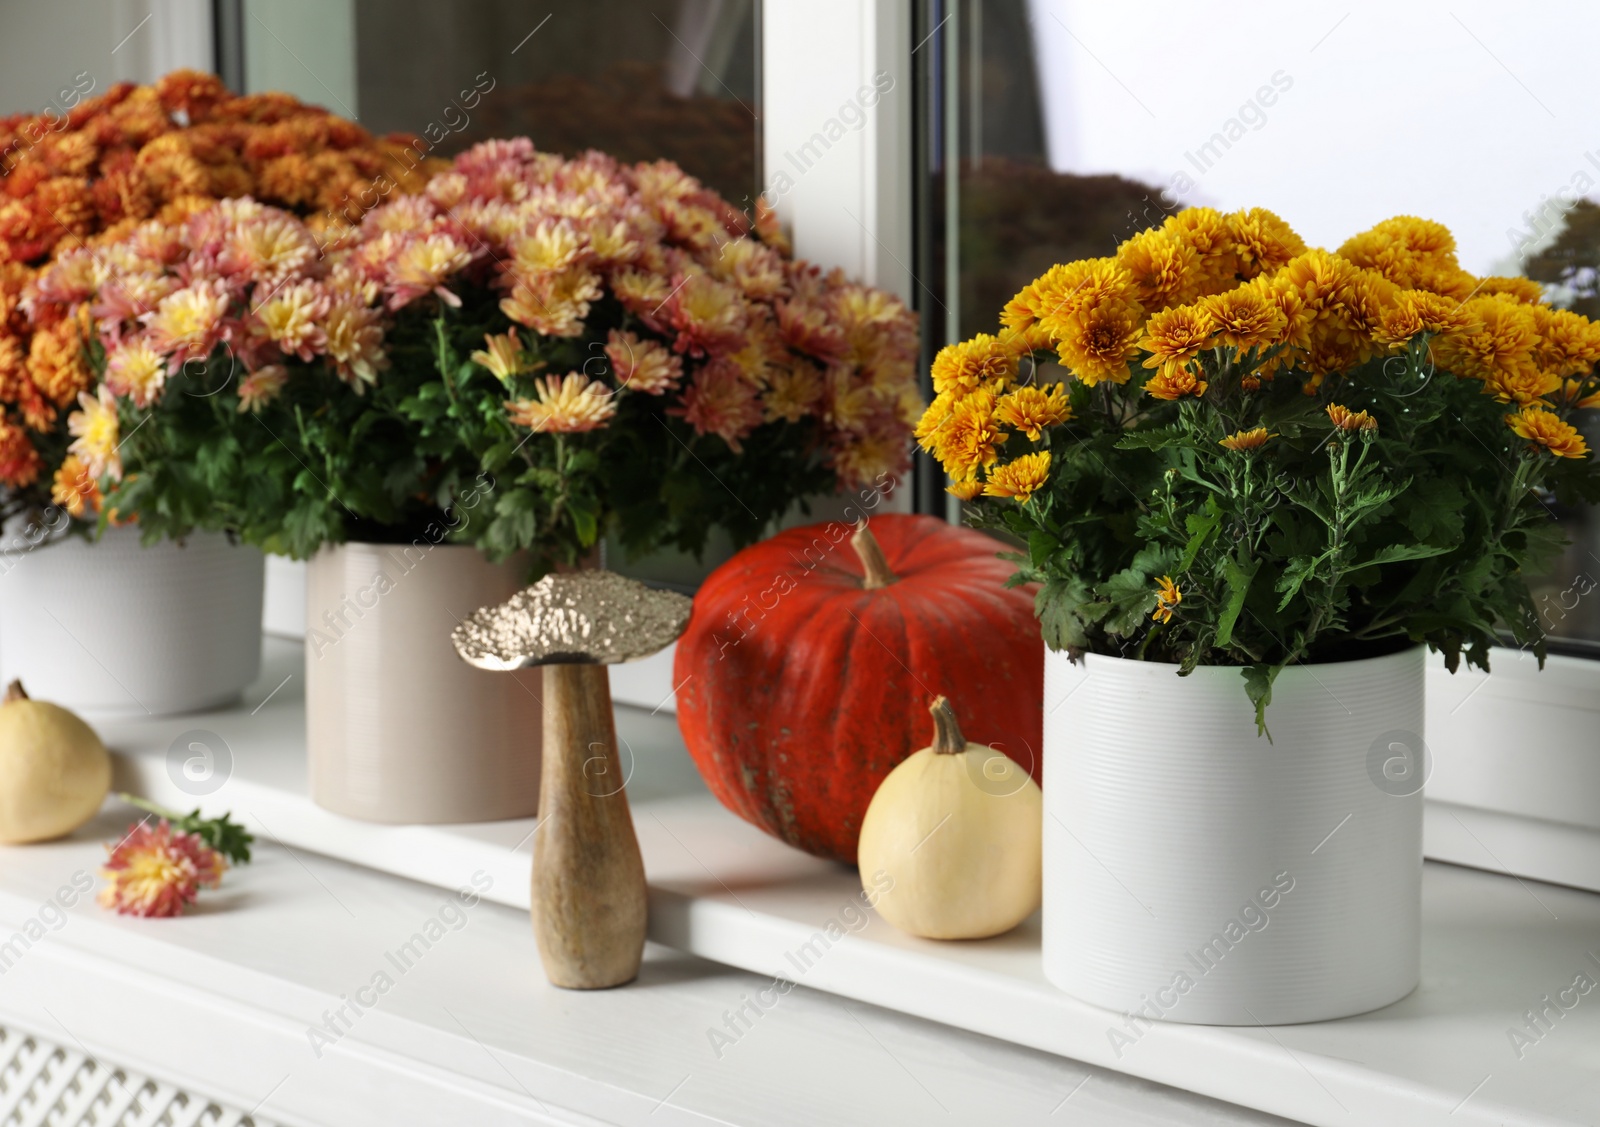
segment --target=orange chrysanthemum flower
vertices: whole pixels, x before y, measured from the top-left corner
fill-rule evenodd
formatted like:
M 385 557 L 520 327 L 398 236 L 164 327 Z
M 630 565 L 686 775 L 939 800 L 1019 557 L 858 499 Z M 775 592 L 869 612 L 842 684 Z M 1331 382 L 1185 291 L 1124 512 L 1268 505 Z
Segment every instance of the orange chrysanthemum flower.
M 63 460 L 53 477 L 51 488 L 52 502 L 63 507 L 73 518 L 80 518 L 97 513 L 100 509 L 102 497 L 98 484 L 86 463 L 76 455 L 70 453 Z
M 42 460 L 26 430 L 0 415 L 0 483 L 13 488 L 23 488 L 37 480 L 42 466 Z

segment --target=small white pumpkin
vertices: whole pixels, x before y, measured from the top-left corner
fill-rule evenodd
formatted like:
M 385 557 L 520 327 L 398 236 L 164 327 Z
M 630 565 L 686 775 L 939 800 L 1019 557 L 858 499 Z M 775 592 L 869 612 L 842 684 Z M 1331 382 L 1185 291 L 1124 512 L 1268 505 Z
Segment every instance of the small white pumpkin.
M 98 811 L 108 791 L 113 772 L 109 754 L 94 730 L 73 712 L 52 703 L 30 700 L 19 681 L 13 681 L 0 705 L 0 842 L 11 844 L 38 842 L 64 836 L 79 827 Z
M 887 875 L 888 889 L 875 885 L 876 909 L 893 926 L 910 934 L 937 939 L 985 938 L 1010 930 L 1038 909 L 1041 897 L 1042 793 L 1030 776 L 1003 753 L 965 740 L 947 698 L 939 696 L 930 707 L 935 727 L 934 743 L 905 759 L 882 781 L 864 816 L 857 855 L 861 872 Z

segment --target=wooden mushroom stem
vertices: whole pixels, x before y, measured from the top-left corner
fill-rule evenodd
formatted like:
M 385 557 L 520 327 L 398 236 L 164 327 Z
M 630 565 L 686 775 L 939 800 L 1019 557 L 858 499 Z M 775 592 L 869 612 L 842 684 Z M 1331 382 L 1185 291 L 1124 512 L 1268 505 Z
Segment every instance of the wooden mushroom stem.
M 862 519 L 851 538 L 851 545 L 857 554 L 863 567 L 864 577 L 862 584 L 863 589 L 878 589 L 895 583 L 898 577 L 890 570 L 880 545 L 871 532 L 867 521 Z
M 552 664 L 544 667 L 543 755 L 538 831 L 535 837 L 532 886 L 533 926 L 546 975 L 555 986 L 577 989 L 599 989 L 624 984 L 637 976 L 646 932 L 646 886 L 642 859 L 632 823 L 617 746 L 607 667 L 601 664 Z

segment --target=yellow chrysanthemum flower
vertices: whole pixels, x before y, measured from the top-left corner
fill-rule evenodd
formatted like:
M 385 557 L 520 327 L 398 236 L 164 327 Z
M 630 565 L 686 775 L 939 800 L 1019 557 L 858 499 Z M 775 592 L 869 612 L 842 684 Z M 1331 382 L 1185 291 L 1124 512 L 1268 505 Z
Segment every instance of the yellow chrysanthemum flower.
M 946 492 L 963 501 L 970 501 L 983 493 L 983 483 L 976 479 L 966 481 L 957 481 L 947 486 Z
M 1567 310 L 1553 309 L 1544 305 L 1531 306 L 1537 336 L 1533 351 L 1535 363 L 1543 370 L 1562 377 L 1586 374 L 1600 361 L 1600 327 L 1585 317 Z
M 1142 366 L 1148 368 L 1173 367 L 1189 360 L 1211 345 L 1217 326 L 1202 304 L 1180 306 L 1159 311 L 1151 316 L 1144 326 L 1145 334 L 1139 346 L 1149 353 Z
M 1161 228 L 1142 232 L 1125 241 L 1117 250 L 1117 261 L 1132 278 L 1137 300 L 1145 309 L 1158 310 L 1188 303 L 1200 294 L 1202 281 L 1199 254 L 1191 243 Z
M 1562 420 L 1554 413 L 1539 407 L 1530 406 L 1507 418 L 1508 425 L 1514 433 L 1559 457 L 1582 458 L 1588 454 L 1586 442 L 1576 428 Z
M 1518 303 L 1528 305 L 1541 305 L 1544 300 L 1543 287 L 1537 282 L 1525 277 L 1490 276 L 1481 279 L 1476 286 L 1477 293 L 1482 295 L 1510 297 Z
M 545 219 L 533 232 L 513 240 L 510 246 L 513 270 L 519 275 L 536 275 L 564 270 L 578 261 L 585 249 L 582 237 L 574 225 L 568 220 Z
M 1250 451 L 1260 448 L 1272 437 L 1265 427 L 1257 427 L 1252 429 L 1240 431 L 1219 440 L 1219 444 L 1230 450 L 1237 451 Z
M 1072 329 L 1081 310 L 1112 303 L 1136 303 L 1136 291 L 1133 279 L 1116 258 L 1094 258 L 1053 267 L 1018 294 L 1002 314 L 1002 324 L 1014 333 L 1022 333 L 1021 341 L 1008 336 L 1007 340 L 1020 352 L 1025 345 L 1029 350 L 1053 347 Z
M 1302 238 L 1284 221 L 1273 212 L 1259 207 L 1228 214 L 1225 219 L 1237 259 L 1239 273 L 1247 279 L 1278 270 L 1307 248 Z
M 990 334 L 980 333 L 971 339 L 941 348 L 930 367 L 935 394 L 950 391 L 962 394 L 984 387 L 997 391 L 1006 387 L 1017 372 L 1017 356 L 1004 342 Z
M 1454 237 L 1442 224 L 1410 216 L 1398 216 L 1382 222 L 1367 231 L 1354 236 L 1339 248 L 1339 255 L 1355 266 L 1374 270 L 1403 288 L 1425 290 L 1463 300 L 1473 291 L 1478 282 L 1458 265 Z
M 951 477 L 961 482 L 972 479 L 980 468 L 987 468 L 997 460 L 997 447 L 1006 440 L 995 416 L 995 397 L 986 390 L 981 389 L 953 404 L 947 421 L 930 436 L 934 454 Z
M 1031 386 L 1019 387 L 1002 397 L 997 405 L 996 416 L 1001 422 L 1024 434 L 1032 441 L 1037 441 L 1044 430 L 1071 419 L 1072 414 L 1063 386 L 1059 383 L 1046 388 Z
M 1171 576 L 1163 575 L 1157 581 L 1157 605 L 1151 616 L 1158 623 L 1169 623 L 1183 599 L 1181 589 Z
M 1166 401 L 1172 401 L 1186 397 L 1199 397 L 1205 394 L 1209 386 L 1208 382 L 1199 378 L 1190 365 L 1176 363 L 1166 367 L 1146 381 L 1143 391 L 1154 398 Z
M 1047 450 L 1024 455 L 1009 463 L 997 467 L 989 472 L 983 491 L 984 495 L 1011 498 L 1020 504 L 1028 501 L 1048 480 L 1051 457 Z
M 1056 347 L 1061 363 L 1088 387 L 1104 381 L 1123 385 L 1130 377 L 1129 364 L 1137 352 L 1140 333 L 1140 308 L 1135 302 L 1108 301 L 1081 309 L 1065 328 Z
M 1462 308 L 1475 324 L 1471 329 L 1444 333 L 1437 342 L 1437 355 L 1442 366 L 1459 377 L 1480 379 L 1486 391 L 1501 401 L 1528 405 L 1561 387 L 1559 376 L 1541 371 L 1533 352 L 1539 342 L 1538 325 L 1531 308 L 1493 296 L 1472 298 Z
M 1260 287 L 1246 284 L 1224 292 L 1202 298 L 1199 306 L 1217 334 L 1217 343 L 1241 351 L 1269 346 L 1281 338 L 1287 319 L 1285 314 Z
M 108 475 L 120 479 L 122 468 L 118 450 L 120 443 L 120 429 L 115 398 L 108 387 L 102 385 L 96 398 L 84 391 L 78 394 L 79 409 L 68 416 L 68 429 L 74 440 L 69 447 L 69 453 L 78 457 L 87 468 L 91 477 L 97 479 Z
M 1194 249 L 1195 257 L 1193 280 L 1196 295 L 1215 293 L 1234 287 L 1239 265 L 1229 224 L 1224 216 L 1213 208 L 1191 207 L 1166 218 L 1161 231 Z

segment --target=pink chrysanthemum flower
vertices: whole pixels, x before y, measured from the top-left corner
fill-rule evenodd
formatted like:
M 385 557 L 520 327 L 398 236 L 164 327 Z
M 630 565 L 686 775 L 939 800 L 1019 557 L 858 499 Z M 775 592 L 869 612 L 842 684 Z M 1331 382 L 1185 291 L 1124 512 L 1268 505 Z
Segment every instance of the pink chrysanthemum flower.
M 461 301 L 444 283 L 471 263 L 472 257 L 467 248 L 450 234 L 438 233 L 406 243 L 389 265 L 388 276 L 390 285 L 389 308 L 395 311 L 417 298 L 431 292 L 452 307 L 460 307 Z
M 169 356 L 169 370 L 175 372 L 189 359 L 205 359 L 222 339 L 230 301 L 226 288 L 221 281 L 198 281 L 191 285 L 167 295 L 153 312 L 145 315 L 151 346 Z
M 676 387 L 683 375 L 682 360 L 658 342 L 651 340 L 641 341 L 634 333 L 613 329 L 609 331 L 605 352 L 612 365 L 619 385 L 633 391 L 654 395 L 660 395 Z
M 239 402 L 236 411 L 257 413 L 280 393 L 288 378 L 288 371 L 283 365 L 273 364 L 263 366 L 242 379 L 238 388 Z
M 108 882 L 98 895 L 99 904 L 123 914 L 151 917 L 179 916 L 203 887 L 216 887 L 228 862 L 197 835 L 175 830 L 165 818 L 154 824 L 144 823 L 134 826 L 120 842 L 108 848 L 109 858 L 100 873 Z
M 741 440 L 763 421 L 763 409 L 757 390 L 731 361 L 719 360 L 706 365 L 696 375 L 683 397 L 683 407 L 667 409 L 669 414 L 681 415 L 700 434 L 715 434 L 722 438 L 734 453 L 742 453 Z
M 137 407 L 145 408 L 158 397 L 167 375 L 167 359 L 144 339 L 129 337 L 108 354 L 105 377 L 106 385 L 114 395 L 129 396 Z
M 615 395 L 606 384 L 573 371 L 561 379 L 552 375 L 536 382 L 538 401 L 523 399 L 506 403 L 512 422 L 537 432 L 558 433 L 586 432 L 605 426 L 616 411 Z
M 669 308 L 672 326 L 679 331 L 673 348 L 693 356 L 720 355 L 737 350 L 744 343 L 747 314 L 739 291 L 706 275 L 689 275 L 680 281 Z

